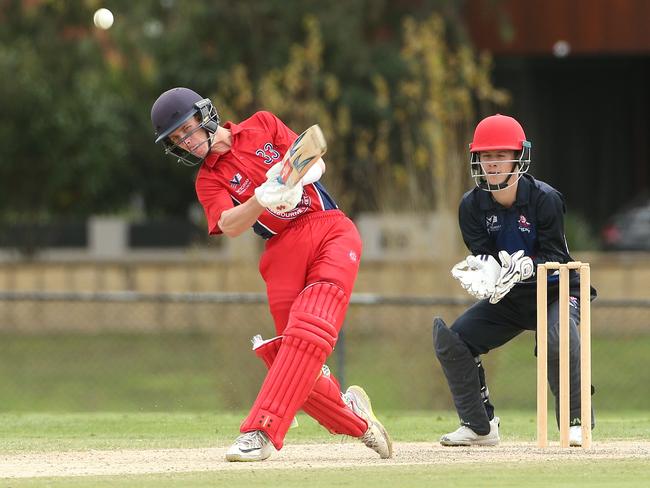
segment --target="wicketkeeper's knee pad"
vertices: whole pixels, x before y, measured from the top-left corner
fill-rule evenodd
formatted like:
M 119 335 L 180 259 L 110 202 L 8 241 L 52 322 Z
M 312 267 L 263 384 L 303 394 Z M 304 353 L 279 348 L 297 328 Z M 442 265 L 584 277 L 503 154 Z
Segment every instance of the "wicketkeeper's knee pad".
M 338 287 L 329 283 L 316 283 L 306 288 L 297 298 L 292 307 L 288 323 L 283 336 L 280 347 L 248 417 L 242 422 L 241 431 L 264 430 L 276 448 L 280 449 L 292 419 L 298 409 L 302 406 L 315 385 L 323 364 L 333 349 L 338 336 L 338 329 L 342 322 L 348 299 L 344 292 Z
M 483 403 L 479 373 L 476 363 L 468 347 L 454 330 L 449 329 L 441 318 L 435 317 L 433 328 L 433 340 L 435 352 L 447 380 L 457 411 L 462 423 L 482 436 L 490 432 L 489 418 Z

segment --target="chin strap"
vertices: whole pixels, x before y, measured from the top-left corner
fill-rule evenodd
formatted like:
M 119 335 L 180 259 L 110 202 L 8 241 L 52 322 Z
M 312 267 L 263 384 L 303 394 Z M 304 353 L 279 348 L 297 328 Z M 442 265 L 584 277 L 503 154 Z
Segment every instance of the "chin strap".
M 507 188 L 517 182 L 520 177 L 521 177 L 521 173 L 516 173 L 512 172 L 507 174 L 508 175 L 505 181 L 501 183 L 497 184 L 491 184 L 485 181 L 486 188 L 481 188 L 487 191 L 499 191 Z M 517 174 L 517 179 L 511 183 L 510 182 L 511 178 Z

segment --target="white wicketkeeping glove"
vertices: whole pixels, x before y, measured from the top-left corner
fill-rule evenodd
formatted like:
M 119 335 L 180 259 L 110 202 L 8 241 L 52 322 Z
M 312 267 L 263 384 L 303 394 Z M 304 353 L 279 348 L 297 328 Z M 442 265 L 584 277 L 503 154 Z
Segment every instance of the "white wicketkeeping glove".
M 282 163 L 277 163 L 266 172 L 267 179 L 264 183 L 255 189 L 255 196 L 260 204 L 275 213 L 284 213 L 294 209 L 301 200 L 303 192 L 302 183 L 298 182 L 294 187 L 290 188 L 283 184 L 278 182 L 277 178 L 280 173 Z
M 534 265 L 532 259 L 524 254 L 524 250 L 519 250 L 511 255 L 504 251 L 499 251 L 499 258 L 501 262 L 501 271 L 496 283 L 494 291 L 490 299 L 490 303 L 496 304 L 519 282 L 527 279 L 534 275 Z
M 492 296 L 495 288 L 496 281 L 500 273 L 501 267 L 494 257 L 490 255 L 470 255 L 464 260 L 456 264 L 451 271 L 452 276 L 459 281 L 462 287 L 471 295 L 479 299 L 483 299 Z

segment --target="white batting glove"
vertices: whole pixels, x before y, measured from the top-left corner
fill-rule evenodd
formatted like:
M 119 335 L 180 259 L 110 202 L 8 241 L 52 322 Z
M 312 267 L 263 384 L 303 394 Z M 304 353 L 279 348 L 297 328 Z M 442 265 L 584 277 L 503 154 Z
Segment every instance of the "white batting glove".
M 266 172 L 266 176 L 268 180 L 275 179 L 280 175 L 282 168 L 283 162 L 279 162 L 270 167 L 270 169 Z
M 470 255 L 465 260 L 458 263 L 452 268 L 451 273 L 454 278 L 458 280 L 463 288 L 471 295 L 479 299 L 489 298 L 494 291 L 496 281 L 500 273 L 501 267 L 494 257 L 487 255 Z
M 490 303 L 496 304 L 519 282 L 527 279 L 534 275 L 534 265 L 532 259 L 524 254 L 524 250 L 519 250 L 511 255 L 504 251 L 499 251 L 499 258 L 501 261 L 501 271 L 496 283 L 494 291 L 490 299 Z
M 285 213 L 294 209 L 302 199 L 303 189 L 302 185 L 299 181 L 294 187 L 290 188 L 283 184 L 278 182 L 277 178 L 280 173 L 282 163 L 277 163 L 268 170 L 266 174 L 268 179 L 261 185 L 255 189 L 255 196 L 260 204 L 275 213 Z

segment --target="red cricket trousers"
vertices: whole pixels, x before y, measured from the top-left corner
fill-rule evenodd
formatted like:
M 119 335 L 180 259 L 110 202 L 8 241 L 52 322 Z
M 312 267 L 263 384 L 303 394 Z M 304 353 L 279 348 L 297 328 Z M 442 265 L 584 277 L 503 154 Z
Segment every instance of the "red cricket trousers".
M 362 248 L 361 238 L 353 222 L 339 210 L 329 210 L 310 213 L 296 219 L 279 235 L 267 241 L 265 250 L 260 260 L 259 270 L 266 284 L 270 310 L 274 320 L 277 334 L 281 334 L 286 326 L 291 306 L 296 298 L 306 286 L 318 282 L 332 283 L 339 286 L 349 300 L 358 271 Z M 343 320 L 342 316 L 340 323 L 335 325 L 339 331 Z

